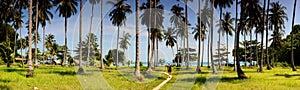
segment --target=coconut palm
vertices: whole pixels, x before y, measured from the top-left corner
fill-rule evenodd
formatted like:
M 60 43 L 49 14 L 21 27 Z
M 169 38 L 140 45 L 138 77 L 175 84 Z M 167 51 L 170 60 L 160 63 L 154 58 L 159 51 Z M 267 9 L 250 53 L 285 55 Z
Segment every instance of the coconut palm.
M 291 55 L 291 66 L 293 71 L 297 71 L 294 64 L 294 45 L 293 38 L 294 38 L 293 36 L 294 32 L 293 34 L 294 30 L 294 27 L 293 29 L 294 23 L 296 10 L 296 6 L 297 0 L 294 0 L 294 5 L 293 9 L 294 7 L 293 12 L 292 24 L 292 28 L 291 39 L 291 48 L 292 46 Z
M 123 37 L 120 38 L 121 42 L 120 40 L 120 48 L 122 48 L 124 53 L 125 53 L 125 52 L 131 44 L 130 45 L 130 41 L 131 35 L 129 33 L 125 33 L 125 30 L 123 33 Z
M 84 1 L 80 0 L 80 13 L 79 20 L 80 18 L 79 27 L 79 67 L 77 71 L 78 74 L 84 73 L 84 70 L 82 66 L 82 12 L 83 2 Z
M 114 9 L 109 13 L 109 16 L 111 21 L 113 25 L 118 27 L 117 43 L 117 52 L 118 52 L 119 46 L 119 37 L 120 27 L 124 25 L 125 25 L 126 20 L 127 18 L 126 19 L 126 14 L 131 14 L 132 12 L 131 8 L 130 10 L 131 6 L 127 3 L 125 5 L 124 0 L 115 0 L 115 2 L 111 1 L 106 2 L 109 4 L 112 4 Z M 118 53 L 116 55 L 116 68 L 118 68 Z
M 205 35 L 205 33 L 208 28 L 209 26 L 210 28 L 210 23 L 209 18 L 211 18 L 211 10 L 208 6 L 208 5 L 207 3 L 201 11 L 202 11 L 201 18 L 202 23 L 203 21 L 205 28 L 204 26 L 205 31 L 203 35 Z M 209 35 L 210 37 L 210 32 L 208 32 L 208 35 L 207 39 L 208 37 L 207 42 L 208 40 L 207 47 L 207 56 L 208 68 L 210 68 L 210 59 L 209 57 L 210 53 L 209 52 L 210 48 L 209 50 L 210 44 L 210 39 Z M 208 1 L 205 2 L 208 3 Z M 204 40 L 203 37 L 202 39 Z M 204 45 L 203 46 L 204 48 Z
M 100 17 L 101 19 L 100 24 L 101 22 L 100 31 L 100 53 L 99 56 L 100 54 L 101 64 L 101 69 L 104 70 L 105 69 L 102 55 L 103 51 L 103 43 L 102 45 L 103 41 L 103 0 L 101 0 L 100 2 L 101 6 L 100 4 L 101 8 L 101 12 L 100 10 L 101 13 Z
M 136 77 L 140 77 L 140 52 L 139 45 L 140 47 L 139 32 L 139 14 L 140 10 L 139 5 L 140 0 L 136 0 L 136 8 L 135 6 L 136 10 L 136 55 L 135 70 L 134 74 Z
M 100 0 L 89 0 L 89 2 L 92 6 L 91 10 L 92 10 L 91 16 L 90 19 L 90 26 L 89 33 L 91 33 L 93 23 L 94 9 L 94 5 L 100 2 Z M 88 42 L 88 52 L 87 59 L 87 63 L 89 63 L 90 55 L 90 43 Z M 88 36 L 88 39 L 90 39 L 91 36 Z M 89 64 L 86 65 L 89 66 Z M 91 40 L 87 40 L 89 41 Z
M 65 43 L 64 47 L 65 45 L 64 50 L 65 50 L 64 53 L 64 58 L 61 65 L 63 66 L 63 61 L 64 63 L 67 59 L 66 60 L 67 56 L 66 54 L 67 52 L 67 21 L 68 21 L 67 19 L 73 15 L 76 14 L 77 10 L 76 7 L 78 3 L 77 0 L 55 0 L 54 3 L 55 7 L 57 4 L 57 8 L 55 12 L 59 11 L 59 17 L 64 17 L 65 21 Z
M 194 34 L 194 38 L 196 41 L 199 40 L 198 43 L 198 52 L 197 65 L 196 72 L 199 72 L 197 73 L 201 72 L 200 61 L 200 55 L 201 45 L 201 41 L 205 41 L 204 40 L 203 38 L 206 38 L 202 36 L 204 35 L 202 34 L 205 34 L 205 30 L 204 32 L 205 28 L 204 30 L 205 25 L 201 20 L 201 25 L 198 24 L 200 23 L 197 24 L 195 28 L 193 28 L 194 30 L 192 33 Z M 198 16 L 198 21 L 199 23 L 200 19 Z M 201 64 L 203 64 L 203 59 L 202 60 Z M 203 49 L 202 47 L 202 51 L 203 53 Z M 204 48 L 204 45 L 203 46 Z M 203 55 L 202 57 L 203 58 Z
M 53 58 L 54 55 L 52 53 L 54 53 L 52 52 L 53 51 L 52 49 L 53 49 L 53 46 L 55 42 L 54 35 L 51 34 L 46 35 L 46 38 L 43 46 L 45 46 L 48 51 L 50 52 L 50 54 L 52 55 L 51 57 L 51 60 L 52 60 L 52 64 L 54 64 L 54 62 L 52 58 Z M 52 51 L 51 51 L 52 50 Z
M 175 45 L 176 44 L 177 44 L 176 36 L 174 35 L 175 31 L 174 33 L 173 28 L 168 28 L 168 31 L 165 31 L 164 34 L 164 38 L 166 41 L 166 46 L 170 46 L 172 50 L 173 55 L 174 55 L 174 51 L 173 48 Z
M 231 17 L 230 12 L 223 13 L 224 16 L 222 20 L 221 18 L 220 24 L 223 24 L 218 26 L 221 26 L 222 28 L 221 32 L 223 32 L 223 34 L 226 34 L 227 40 L 226 41 L 227 47 L 227 51 L 225 52 L 228 52 L 228 35 L 231 36 L 233 35 L 233 29 L 234 31 L 233 25 L 233 21 L 236 19 L 232 18 Z M 228 53 L 227 55 L 227 60 L 228 58 Z M 228 61 L 227 62 L 228 64 Z
M 220 13 L 220 18 L 219 16 L 220 19 L 219 20 L 221 21 L 223 12 L 222 13 L 223 8 L 228 8 L 226 7 L 230 8 L 233 3 L 233 0 L 214 0 L 214 6 L 215 8 L 219 7 Z M 218 48 L 220 48 L 221 41 L 220 40 L 221 35 L 220 35 L 223 28 L 222 25 L 223 25 L 222 22 L 219 22 L 220 24 L 219 23 L 220 26 L 219 33 Z M 218 58 L 220 58 L 221 55 L 220 56 L 221 52 L 220 54 L 220 49 L 218 49 Z M 220 68 L 221 64 L 220 66 L 221 63 L 220 63 L 219 64 L 219 69 L 222 69 Z M 220 59 L 219 59 L 219 63 L 220 61 Z
M 267 66 L 267 70 L 271 70 L 272 69 L 270 65 L 269 57 L 268 50 L 268 43 L 269 39 L 268 38 L 269 34 L 268 36 L 269 28 L 269 20 L 266 20 L 266 58 Z M 269 16 L 269 10 L 270 0 L 268 0 L 267 4 L 267 8 L 266 17 L 264 18 L 268 18 Z
M 45 28 L 47 23 L 50 24 L 51 24 L 51 20 L 49 20 L 53 18 L 53 15 L 51 11 L 49 10 L 52 9 L 53 0 L 39 0 L 39 3 L 40 1 L 38 8 L 39 6 L 38 13 L 39 11 L 38 15 L 39 19 L 39 23 L 42 25 L 43 29 L 43 42 L 44 44 L 45 38 Z M 43 57 L 42 59 L 44 60 L 44 50 L 45 46 L 43 44 Z
M 273 29 L 273 35 L 272 33 L 273 39 L 271 40 L 273 40 L 272 44 L 273 48 L 273 55 L 276 55 L 274 53 L 281 48 L 281 44 L 282 32 L 284 32 L 283 30 L 285 27 L 285 20 L 288 20 L 287 14 L 285 13 L 286 7 L 279 3 L 279 1 L 277 2 L 273 2 L 269 5 L 271 5 L 271 9 L 269 9 L 270 13 L 271 13 L 268 18 L 270 18 L 267 20 L 269 20 L 271 29 Z M 274 57 L 276 56 L 272 56 Z
M 28 41 L 29 46 L 28 59 L 28 70 L 26 76 L 27 77 L 32 77 L 34 72 L 34 70 L 32 66 L 32 44 L 31 46 L 32 40 L 32 35 L 31 37 L 32 31 L 32 0 L 29 0 L 29 31 L 28 36 L 29 40 Z

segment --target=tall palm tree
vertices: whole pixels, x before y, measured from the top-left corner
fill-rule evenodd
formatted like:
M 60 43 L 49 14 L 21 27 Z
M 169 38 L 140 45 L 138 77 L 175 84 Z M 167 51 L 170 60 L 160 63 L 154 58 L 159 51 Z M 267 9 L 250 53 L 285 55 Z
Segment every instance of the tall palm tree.
M 210 53 L 211 57 L 210 56 L 212 66 L 212 70 L 213 72 L 211 73 L 217 73 L 216 68 L 215 70 L 215 65 L 213 59 L 213 47 L 212 49 L 213 43 L 213 38 L 214 26 L 214 22 L 213 24 L 214 20 L 213 17 L 214 19 L 214 10 L 213 6 L 214 4 L 214 0 L 212 0 L 211 3 L 212 3 L 211 6 L 212 12 L 211 10 L 212 13 L 211 14 L 210 29 L 211 29 L 210 32 L 211 39 L 210 42 L 210 46 L 212 46 L 208 49 L 210 49 Z
M 187 40 L 186 44 L 187 42 L 186 46 L 187 44 L 187 51 L 186 53 L 184 48 L 184 53 L 185 51 L 184 55 L 187 54 L 187 62 L 186 60 L 187 64 L 187 67 L 185 68 L 189 69 L 189 56 L 190 58 L 189 51 L 189 39 L 188 35 L 189 37 L 188 32 L 188 12 L 187 8 L 188 10 L 187 5 L 189 1 L 192 2 L 194 1 L 192 0 L 181 0 L 184 2 L 185 6 L 185 13 L 184 26 L 184 30 L 187 35 L 186 40 Z M 185 56 L 184 57 L 185 59 Z
M 230 8 L 233 3 L 233 0 L 214 0 L 214 6 L 215 8 L 219 7 L 220 13 L 220 18 L 219 16 L 220 19 L 219 20 L 221 21 L 223 12 L 222 13 L 223 8 L 225 8 L 229 7 Z M 220 55 L 221 57 L 220 52 L 220 47 L 221 41 L 220 40 L 221 34 L 220 36 L 221 30 L 222 28 L 223 30 L 222 25 L 223 25 L 222 22 L 220 22 L 219 26 L 220 25 L 221 25 L 219 30 L 219 34 L 218 47 L 218 57 L 220 61 Z M 219 63 L 219 69 L 222 69 L 220 67 L 221 63 Z
M 211 10 L 208 6 L 208 1 L 205 2 L 206 4 L 202 10 L 200 11 L 202 11 L 201 18 L 202 16 L 201 20 L 204 24 L 204 29 L 203 30 L 205 31 L 203 35 L 201 36 L 205 35 L 205 32 L 206 32 L 207 28 L 211 27 L 210 26 L 210 23 L 209 18 L 211 18 L 211 12 L 212 8 Z M 207 56 L 208 68 L 210 68 L 210 59 L 209 57 L 210 53 L 209 52 L 210 48 L 209 50 L 210 44 L 210 36 L 211 32 L 209 30 L 208 35 L 207 39 L 208 37 L 207 42 Z M 202 39 L 204 40 L 203 37 Z M 204 48 L 204 45 L 203 46 Z
M 233 21 L 236 19 L 232 18 L 231 17 L 230 12 L 223 13 L 224 17 L 223 18 L 225 19 L 221 19 L 220 24 L 223 24 L 218 26 L 221 26 L 223 30 L 222 29 L 223 35 L 225 33 L 227 38 L 226 41 L 227 47 L 227 51 L 225 52 L 228 52 L 228 35 L 231 36 L 233 35 L 233 29 L 234 31 L 233 25 Z M 228 53 L 227 55 L 227 60 L 228 58 Z M 228 60 L 226 62 L 228 65 Z
M 31 33 L 32 35 L 31 31 L 32 33 L 32 0 L 29 0 L 29 31 L 28 36 L 29 40 L 28 41 L 29 46 L 28 57 L 28 70 L 26 76 L 27 77 L 32 77 L 34 72 L 34 70 L 32 66 L 32 47 L 31 42 L 32 44 L 32 38 Z
M 35 63 L 34 67 L 37 68 L 38 68 L 38 63 L 37 54 L 38 52 L 37 51 L 38 47 L 37 49 L 38 37 L 38 28 L 39 24 L 38 26 L 39 21 L 38 17 L 39 19 L 39 7 L 38 9 L 39 5 L 39 0 L 36 0 L 35 3 L 36 4 L 35 7 L 36 11 L 35 9 L 35 32 L 36 30 L 35 35 L 35 40 L 34 44 L 35 48 L 35 54 L 34 52 L 35 57 L 34 55 L 35 59 Z
M 139 14 L 140 10 L 139 6 L 140 0 L 136 0 L 136 8 L 135 6 L 136 10 L 136 58 L 135 67 L 135 71 L 134 75 L 138 77 L 140 77 L 140 52 L 139 45 L 140 47 L 139 32 Z
M 78 74 L 84 73 L 84 70 L 82 66 L 82 44 L 83 46 L 82 41 L 82 10 L 83 4 L 82 6 L 83 2 L 84 1 L 80 0 L 80 12 L 79 21 L 80 19 L 79 26 L 79 67 L 77 71 Z
M 174 33 L 173 28 L 168 28 L 168 31 L 165 31 L 164 34 L 164 38 L 166 41 L 166 46 L 170 46 L 172 50 L 173 56 L 174 54 L 173 48 L 177 42 L 176 37 L 174 34 L 175 32 Z
M 49 10 L 52 9 L 53 0 L 39 0 L 39 3 L 40 1 L 38 8 L 39 6 L 39 12 L 38 10 L 39 14 L 38 12 L 39 16 L 38 14 L 39 18 L 39 23 L 42 25 L 43 29 L 43 42 L 44 44 L 45 38 L 45 31 L 46 23 L 51 24 L 51 20 L 49 20 L 53 18 L 53 15 L 51 11 Z M 43 57 L 42 59 L 44 60 L 44 50 L 45 46 L 43 44 Z
M 131 35 L 129 33 L 125 33 L 125 30 L 123 33 L 123 37 L 120 38 L 121 42 L 120 40 L 120 48 L 122 48 L 124 53 L 125 53 L 125 52 L 131 44 L 130 45 L 130 41 Z
M 92 6 L 91 10 L 92 10 L 91 16 L 90 19 L 90 26 L 89 33 L 91 33 L 93 21 L 94 11 L 94 5 L 100 2 L 100 0 L 89 0 L 89 2 Z M 86 66 L 89 66 L 90 52 L 90 43 L 88 42 L 88 49 L 87 62 Z M 88 40 L 89 42 L 91 37 L 91 36 L 88 36 Z
M 145 12 L 140 16 L 142 20 L 141 19 L 141 24 L 144 25 L 146 25 L 148 32 L 148 44 L 147 48 L 148 46 L 147 57 L 148 64 L 147 67 L 147 72 L 145 73 L 149 73 L 152 69 L 151 68 L 152 63 L 151 65 L 150 52 L 150 47 L 151 49 L 150 45 L 151 47 L 150 43 L 151 45 L 150 38 L 152 27 L 152 18 L 151 20 L 152 16 L 151 18 L 152 14 L 152 9 L 151 9 L 153 5 L 152 4 L 152 0 L 147 0 L 147 2 L 142 4 L 139 8 Z
M 205 27 L 204 23 L 201 21 L 200 20 L 201 19 L 201 15 L 200 18 L 198 16 L 197 20 L 198 18 L 198 22 L 200 21 L 200 22 L 201 24 L 198 23 L 196 26 L 194 29 L 194 31 L 192 33 L 194 34 L 194 38 L 196 41 L 199 40 L 198 43 L 198 52 L 197 65 L 196 72 L 200 73 L 201 71 L 200 62 L 200 55 L 201 45 L 201 41 L 203 41 L 202 37 L 203 38 L 202 34 L 203 36 L 203 32 L 202 27 Z M 203 61 L 203 59 L 202 61 L 201 63 L 204 64 L 202 63 Z
M 69 20 L 66 20 L 77 12 L 76 5 L 77 7 L 78 3 L 77 0 L 55 0 L 54 3 L 55 6 L 58 5 L 56 10 L 55 12 L 59 11 L 59 17 L 64 17 L 65 19 L 65 40 L 64 51 L 65 49 L 64 54 L 64 58 L 61 64 L 63 67 L 63 63 L 68 59 L 66 59 L 67 57 L 66 52 L 67 54 L 67 21 Z
M 268 41 L 270 40 L 268 38 L 269 34 L 268 36 L 269 28 L 268 30 L 269 26 L 269 20 L 266 20 L 266 58 L 267 66 L 267 70 L 271 70 L 272 69 L 270 65 L 269 57 L 268 52 Z M 267 10 L 266 14 L 267 14 L 265 18 L 267 19 L 269 16 L 269 10 L 270 0 L 268 0 L 267 6 Z
M 53 56 L 54 58 L 53 51 L 55 49 L 52 49 L 56 47 L 53 46 L 55 42 L 54 37 L 55 36 L 51 34 L 47 34 L 49 35 L 46 35 L 46 39 L 43 46 L 45 46 L 48 51 L 49 51 L 52 56 L 51 55 L 52 64 L 54 64 L 54 61 Z
M 292 46 L 291 54 L 291 66 L 293 71 L 297 71 L 294 64 L 294 46 L 293 37 L 294 27 L 293 29 L 294 23 L 296 10 L 296 6 L 297 0 L 294 0 L 294 5 L 293 14 L 292 23 L 292 27 L 291 40 L 291 48 Z
M 127 2 L 125 5 L 124 0 L 116 0 L 115 2 L 111 1 L 106 2 L 109 4 L 112 4 L 114 8 L 109 14 L 110 19 L 113 25 L 117 26 L 118 28 L 117 43 L 117 47 L 116 62 L 116 68 L 118 68 L 118 57 L 119 41 L 119 31 L 121 30 L 119 30 L 121 26 L 125 25 L 126 19 L 126 14 L 131 14 L 132 12 L 133 11 L 129 8 L 131 7 Z
M 271 9 L 269 10 L 271 14 L 269 15 L 268 19 L 270 23 L 270 29 L 273 29 L 273 40 L 272 38 L 273 42 L 272 41 L 273 49 L 273 58 L 276 59 L 275 54 L 276 50 L 279 50 L 281 48 L 281 44 L 282 32 L 284 32 L 283 30 L 285 27 L 285 20 L 288 20 L 287 14 L 285 13 L 286 7 L 279 3 L 279 1 L 275 2 L 272 2 L 271 5 Z
M 240 60 L 239 62 L 240 58 L 238 56 L 238 52 L 239 54 L 238 50 L 235 51 L 236 63 L 236 69 L 238 76 L 238 78 L 245 79 L 243 78 L 247 78 L 243 71 L 242 70 L 240 66 Z M 235 22 L 237 26 L 236 27 L 236 34 L 235 38 L 236 40 L 235 45 L 235 49 L 239 49 L 239 39 L 241 28 L 241 26 L 244 26 L 243 23 L 239 23 L 239 25 L 238 25 L 237 21 Z M 243 18 L 239 20 L 243 20 L 245 16 L 244 15 L 245 12 L 243 10 L 244 8 L 243 3 L 245 2 L 241 1 L 241 9 L 242 7 L 241 11 L 241 15 L 240 18 Z M 236 5 L 238 5 L 238 0 L 236 0 Z
M 103 60 L 102 56 L 103 50 L 103 43 L 102 45 L 103 41 L 103 0 L 100 1 L 101 6 L 100 4 L 101 8 L 101 11 L 100 9 L 101 15 L 100 14 L 101 22 L 100 20 L 101 25 L 100 28 L 101 26 L 100 30 L 101 28 L 100 33 L 100 52 L 99 56 L 100 54 L 101 64 L 101 69 L 104 70 L 105 69 Z

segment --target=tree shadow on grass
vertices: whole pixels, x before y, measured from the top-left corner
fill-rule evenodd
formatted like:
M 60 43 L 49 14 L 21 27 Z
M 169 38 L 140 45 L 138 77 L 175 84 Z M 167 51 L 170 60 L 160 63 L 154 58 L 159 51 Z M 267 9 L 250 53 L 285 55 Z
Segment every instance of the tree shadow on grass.
M 10 68 L 5 68 L 7 69 L 2 69 L 6 72 L 20 72 L 27 71 L 27 69 L 22 69 Z
M 198 77 L 197 79 L 196 77 L 195 84 L 197 84 L 201 85 L 206 84 L 204 83 L 208 81 L 212 82 L 228 82 L 234 84 L 239 83 L 237 82 L 233 82 L 236 80 L 241 80 L 243 79 L 239 79 L 236 77 L 223 77 L 218 81 L 218 79 L 214 77 L 212 78 L 202 77 Z
M 8 83 L 12 81 L 10 80 L 4 79 L 0 79 L 0 82 Z M 0 90 L 2 90 L 1 87 Z
M 0 85 L 0 90 L 11 90 L 11 87 L 10 87 L 6 85 Z
M 51 71 L 47 73 L 54 74 L 52 73 L 57 74 L 64 76 L 67 75 L 73 76 L 77 74 L 75 71 Z
M 283 76 L 287 78 L 290 78 L 296 76 L 300 76 L 300 74 L 275 74 L 275 76 Z

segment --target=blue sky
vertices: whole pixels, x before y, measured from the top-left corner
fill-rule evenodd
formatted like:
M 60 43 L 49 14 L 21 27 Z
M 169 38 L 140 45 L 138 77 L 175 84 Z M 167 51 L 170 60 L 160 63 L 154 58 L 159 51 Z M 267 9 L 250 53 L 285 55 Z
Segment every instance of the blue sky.
M 116 47 L 117 27 L 113 26 L 109 20 L 108 12 L 111 10 L 112 6 L 104 3 L 104 26 L 103 51 L 103 55 L 106 55 L 109 49 L 115 49 Z M 135 60 L 135 4 L 134 0 L 128 0 L 128 2 L 132 7 L 133 13 L 128 15 L 127 16 L 126 26 L 121 27 L 120 32 L 120 36 L 122 36 L 124 30 L 132 35 L 131 41 L 131 45 L 125 53 L 128 59 Z M 58 16 L 58 12 L 55 13 L 56 6 L 51 11 L 55 12 L 54 17 L 51 21 L 51 24 L 47 24 L 46 29 L 46 34 L 50 33 L 55 35 L 55 39 L 60 45 L 64 45 L 64 18 Z M 67 33 L 68 41 L 68 46 L 72 51 L 76 48 L 79 41 L 79 10 L 78 13 L 68 19 L 68 35 Z M 83 23 L 83 39 L 85 39 L 85 35 L 89 32 L 91 11 L 91 4 L 87 2 L 84 2 L 83 11 L 83 19 L 82 17 Z M 184 8 L 184 4 L 181 2 L 177 2 L 174 0 L 161 0 L 161 4 L 165 6 L 164 16 L 165 18 L 163 23 L 165 28 L 168 28 L 170 26 L 169 19 L 172 14 L 171 14 L 170 10 L 172 5 L 179 3 Z M 147 60 L 147 34 L 146 27 L 142 24 L 140 28 L 141 35 L 140 42 L 141 40 L 140 46 L 141 58 L 142 62 Z M 289 19 L 286 23 L 285 36 L 290 33 L 291 29 L 291 23 L 293 7 L 294 0 L 279 0 L 282 5 L 287 7 L 286 13 L 287 13 Z M 92 27 L 92 33 L 95 33 L 99 40 L 100 32 L 100 5 L 96 3 L 94 11 L 94 15 Z M 170 47 L 166 47 L 164 41 L 159 43 L 159 58 L 167 60 L 167 62 L 171 62 L 174 56 L 173 57 L 172 51 Z M 196 14 L 198 11 L 198 0 L 193 1 L 188 3 L 189 11 L 189 20 L 193 27 L 196 23 Z M 189 44 L 191 48 L 197 49 L 197 42 L 193 39 L 193 35 L 190 33 L 194 30 L 189 30 L 190 34 L 189 35 Z M 216 49 L 218 40 L 217 27 L 215 27 L 214 32 L 214 43 L 213 48 Z M 235 17 L 235 4 L 230 8 L 224 9 L 223 12 L 231 12 L 232 17 Z M 229 51 L 232 51 L 234 38 L 230 36 L 229 41 Z M 295 24 L 300 24 L 299 10 L 297 10 L 295 20 Z M 219 10 L 215 9 L 214 17 L 217 21 L 219 18 Z M 221 39 L 221 43 L 226 44 L 226 37 L 222 35 Z M 27 34 L 27 30 L 24 26 L 22 30 L 23 37 Z M 205 52 L 204 60 L 206 60 L 207 53 L 207 46 L 205 45 Z M 42 48 L 42 40 L 37 47 Z M 39 33 L 42 34 L 42 27 L 39 27 Z M 299 2 L 297 2 L 297 9 L 300 7 Z M 231 60 L 234 58 L 230 54 L 229 59 Z M 27 22 L 27 17 L 22 20 Z M 141 3 L 143 3 L 147 0 L 141 0 Z M 272 2 L 279 1 L 277 0 L 270 0 Z M 76 53 L 71 52 L 73 56 Z M 261 4 L 263 4 L 263 0 L 261 0 Z M 255 39 L 255 35 L 253 35 L 253 39 Z M 174 51 L 176 51 L 176 47 L 174 47 Z M 104 0 L 105 3 L 109 0 Z M 204 44 L 208 43 L 205 40 Z M 24 14 L 27 14 L 26 10 Z M 239 39 L 243 41 L 243 38 Z M 249 39 L 249 35 L 247 38 Z

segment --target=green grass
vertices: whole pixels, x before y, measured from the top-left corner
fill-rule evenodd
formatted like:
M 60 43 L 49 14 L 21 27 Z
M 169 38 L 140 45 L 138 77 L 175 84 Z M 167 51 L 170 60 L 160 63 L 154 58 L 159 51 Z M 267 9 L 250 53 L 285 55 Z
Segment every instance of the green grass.
M 89 67 L 91 68 L 85 68 L 85 74 L 79 75 L 76 73 L 77 67 L 46 66 L 40 65 L 41 68 L 35 69 L 34 78 L 26 78 L 25 76 L 27 72 L 27 68 L 19 68 L 15 66 L 8 68 L 1 64 L 0 69 L 0 90 L 6 89 L 11 90 L 17 90 L 21 89 L 26 90 L 30 90 L 37 86 L 41 90 L 80 90 L 84 89 L 88 90 L 103 89 L 133 90 L 151 90 L 158 85 L 168 77 L 160 72 L 166 71 L 164 67 L 160 67 L 156 68 L 153 72 L 147 75 L 145 73 L 144 75 L 145 67 L 141 67 L 141 73 L 144 79 L 140 82 L 136 77 L 133 76 L 134 67 L 122 67 L 117 70 L 113 67 L 102 71 L 97 68 Z M 300 88 L 300 72 L 292 72 L 290 68 L 274 68 L 271 70 L 266 70 L 262 73 L 257 72 L 257 68 L 243 68 L 244 72 L 248 77 L 248 79 L 241 80 L 235 78 L 237 77 L 236 72 L 232 72 L 233 68 L 229 67 L 224 68 L 224 71 L 219 71 L 218 74 L 211 74 L 211 70 L 205 67 L 202 68 L 202 72 L 199 74 L 195 73 L 195 66 L 190 69 L 180 68 L 174 68 L 172 73 L 173 77 L 167 84 L 160 89 L 162 90 L 171 89 L 191 89 L 195 90 L 204 89 L 233 90 L 266 90 L 264 89 L 273 90 L 295 90 Z

